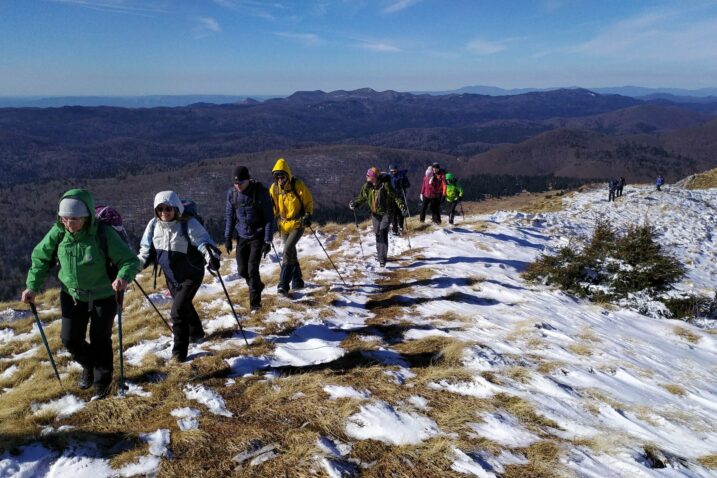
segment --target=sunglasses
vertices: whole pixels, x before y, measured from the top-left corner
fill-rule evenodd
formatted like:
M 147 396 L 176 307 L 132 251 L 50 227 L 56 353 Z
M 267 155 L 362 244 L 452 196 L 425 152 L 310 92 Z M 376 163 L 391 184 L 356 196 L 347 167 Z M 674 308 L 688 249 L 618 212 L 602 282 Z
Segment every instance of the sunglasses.
M 284 179 L 288 177 L 288 175 L 287 174 L 282 172 L 283 173 L 276 173 L 272 176 L 276 179 Z
M 159 213 L 167 212 L 171 212 L 175 209 L 171 206 L 167 206 L 161 205 L 159 206 L 157 206 L 155 210 Z

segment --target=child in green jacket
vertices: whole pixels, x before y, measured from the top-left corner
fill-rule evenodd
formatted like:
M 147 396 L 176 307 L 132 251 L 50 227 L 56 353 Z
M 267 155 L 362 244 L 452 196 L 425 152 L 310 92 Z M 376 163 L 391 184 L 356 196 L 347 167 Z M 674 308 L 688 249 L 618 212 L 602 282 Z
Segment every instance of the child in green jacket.
M 88 191 L 81 189 L 71 189 L 64 194 L 59 204 L 57 221 L 32 252 L 32 261 L 21 300 L 26 303 L 34 303 L 35 297 L 43 286 L 49 270 L 57 259 L 60 269 L 58 275 L 61 285 L 60 302 L 62 315 L 61 336 L 63 344 L 83 369 L 79 387 L 85 390 L 94 384 L 96 398 L 103 398 L 108 394 L 113 371 L 112 328 L 117 309 L 115 293 L 125 289 L 139 271 L 139 262 L 135 255 L 112 227 L 99 222 L 95 217 L 94 200 Z M 116 277 L 110 277 L 105 252 L 118 271 Z M 86 341 L 88 323 L 90 323 L 90 343 Z

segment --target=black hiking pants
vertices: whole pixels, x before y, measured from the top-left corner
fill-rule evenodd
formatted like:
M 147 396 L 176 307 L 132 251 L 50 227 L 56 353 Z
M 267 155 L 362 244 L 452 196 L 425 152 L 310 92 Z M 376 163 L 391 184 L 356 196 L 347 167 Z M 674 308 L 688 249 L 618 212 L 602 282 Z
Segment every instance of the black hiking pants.
M 457 207 L 459 203 L 458 199 L 457 201 L 448 201 L 449 209 L 448 213 L 449 217 L 449 223 L 452 224 L 454 223 L 454 220 L 456 212 Z
M 436 198 L 423 198 L 422 206 L 420 214 L 420 221 L 423 222 L 425 221 L 426 213 L 430 205 L 430 209 L 432 217 L 432 222 L 436 224 L 440 224 L 441 220 L 440 206 L 442 198 L 440 196 Z
M 247 239 L 239 237 L 236 248 L 236 257 L 238 273 L 246 282 L 249 288 L 250 307 L 261 307 L 261 293 L 264 288 L 264 285 L 261 280 L 259 271 L 262 254 L 263 240 L 262 238 Z
M 609 195 L 608 202 L 614 201 L 616 196 L 615 190 L 611 189 L 609 191 Z
M 390 214 L 387 213 L 381 216 L 372 214 L 372 223 L 376 239 L 377 259 L 382 266 L 387 261 L 388 246 L 388 236 L 390 224 Z
M 60 300 L 62 316 L 61 323 L 61 339 L 63 344 L 73 357 L 82 367 L 93 371 L 94 385 L 105 387 L 111 383 L 113 370 L 112 330 L 117 308 L 117 302 L 113 296 L 88 302 L 77 301 L 65 291 L 61 291 Z M 88 322 L 90 326 L 90 343 L 86 341 Z
M 187 358 L 190 337 L 197 338 L 203 337 L 204 333 L 200 318 L 196 310 L 193 305 L 193 300 L 202 283 L 203 274 L 200 278 L 187 279 L 175 285 L 167 284 L 173 298 L 173 302 L 170 316 L 172 321 L 173 341 L 172 355 L 177 357 L 183 361 Z
M 404 217 L 400 210 L 397 206 L 393 205 L 391 209 L 391 218 L 390 225 L 391 223 L 391 228 L 394 234 L 398 234 L 400 230 L 404 230 Z

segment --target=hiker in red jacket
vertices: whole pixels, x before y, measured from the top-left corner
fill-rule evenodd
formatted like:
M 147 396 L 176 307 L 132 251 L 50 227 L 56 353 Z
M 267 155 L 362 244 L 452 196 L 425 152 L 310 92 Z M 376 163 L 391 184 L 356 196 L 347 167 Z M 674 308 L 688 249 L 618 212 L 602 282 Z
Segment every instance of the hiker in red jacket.
M 440 164 L 436 162 L 431 165 L 426 171 L 423 181 L 421 192 L 422 208 L 420 214 L 420 221 L 424 223 L 427 210 L 430 204 L 433 224 L 440 224 L 441 220 L 440 215 L 440 205 L 446 193 L 446 184 L 444 171 L 440 168 Z

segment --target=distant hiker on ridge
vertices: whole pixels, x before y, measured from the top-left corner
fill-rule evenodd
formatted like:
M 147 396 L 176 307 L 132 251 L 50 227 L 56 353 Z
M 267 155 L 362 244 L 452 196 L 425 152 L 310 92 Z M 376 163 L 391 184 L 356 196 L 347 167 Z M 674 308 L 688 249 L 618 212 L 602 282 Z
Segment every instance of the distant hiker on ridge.
M 656 180 L 656 187 L 657 191 L 661 191 L 661 188 L 664 183 L 664 179 L 662 175 L 658 175 L 657 179 Z
M 446 200 L 449 206 L 449 224 L 453 224 L 457 206 L 462 201 L 463 193 L 463 188 L 459 181 L 455 177 L 452 173 L 448 173 L 445 175 L 446 185 Z
M 399 197 L 403 199 L 405 204 L 406 196 L 406 189 L 410 188 L 410 183 L 408 179 L 406 170 L 398 170 L 398 167 L 394 164 L 389 164 L 389 177 L 391 185 Z M 395 204 L 391 208 L 391 224 L 393 235 L 400 235 L 404 228 L 404 216 Z
M 616 192 L 618 188 L 619 181 L 614 178 L 609 180 L 608 184 L 609 194 L 608 198 L 608 202 L 612 202 L 614 201 L 616 196 Z
M 271 249 L 274 216 L 272 200 L 266 187 L 261 183 L 251 179 L 248 169 L 244 166 L 235 167 L 233 178 L 234 186 L 227 191 L 225 211 L 225 244 L 227 252 L 231 252 L 233 245 L 232 241 L 235 231 L 238 236 L 236 251 L 237 266 L 239 275 L 244 278 L 249 288 L 250 307 L 253 312 L 261 309 L 261 294 L 264 288 L 264 284 L 261 280 L 259 268 L 262 254 L 265 258 Z
M 220 252 L 204 227 L 195 216 L 195 211 L 188 211 L 175 191 L 161 191 L 154 196 L 154 217 L 148 223 L 141 240 L 138 258 L 143 269 L 153 263 L 160 266 L 165 276 L 167 286 L 173 299 L 170 315 L 172 322 L 173 339 L 172 360 L 180 363 L 187 360 L 189 343 L 200 341 L 205 335 L 199 315 L 193 305 L 193 299 L 202 284 L 205 262 L 211 270 L 217 271 L 220 266 Z
M 617 197 L 621 197 L 623 194 L 623 189 L 626 183 L 626 181 L 625 177 L 620 177 L 618 184 L 617 191 Z
M 60 302 L 62 316 L 60 333 L 63 344 L 73 357 L 83 368 L 78 386 L 82 389 L 90 388 L 94 384 L 96 398 L 102 398 L 108 395 L 113 373 L 112 329 L 118 306 L 114 293 L 125 289 L 139 271 L 139 262 L 134 254 L 113 228 L 100 223 L 94 216 L 95 207 L 94 200 L 88 191 L 81 189 L 71 189 L 64 194 L 59 204 L 57 221 L 32 252 L 31 263 L 21 301 L 34 304 L 36 295 L 42 287 L 49 271 L 56 260 L 60 267 L 58 277 L 61 283 Z M 108 259 L 117 267 L 116 277 L 109 277 Z M 90 327 L 90 343 L 86 341 L 88 323 Z
M 352 210 L 367 202 L 371 213 L 372 224 L 376 238 L 377 258 L 381 267 L 385 266 L 387 258 L 388 246 L 388 236 L 390 220 L 390 209 L 394 203 L 405 217 L 408 213 L 403 198 L 399 197 L 388 180 L 384 181 L 380 180 L 380 173 L 377 167 L 370 167 L 366 174 L 366 182 L 362 187 L 358 197 L 349 203 L 349 208 Z
M 277 288 L 278 293 L 284 296 L 288 296 L 290 285 L 294 290 L 304 288 L 304 283 L 298 257 L 296 246 L 303 234 L 305 227 L 310 227 L 313 210 L 313 198 L 305 183 L 300 179 L 293 175 L 285 158 L 279 158 L 271 172 L 275 181 L 270 187 L 270 195 L 274 205 L 274 213 L 277 218 L 278 231 L 284 244 L 279 281 Z
M 441 213 L 440 208 L 442 200 L 445 196 L 446 192 L 446 186 L 444 174 L 440 167 L 439 163 L 435 162 L 427 169 L 423 180 L 420 198 L 422 202 L 422 206 L 420 214 L 420 220 L 423 224 L 425 220 L 427 208 L 430 206 L 432 217 L 432 222 L 439 225 L 441 221 Z

